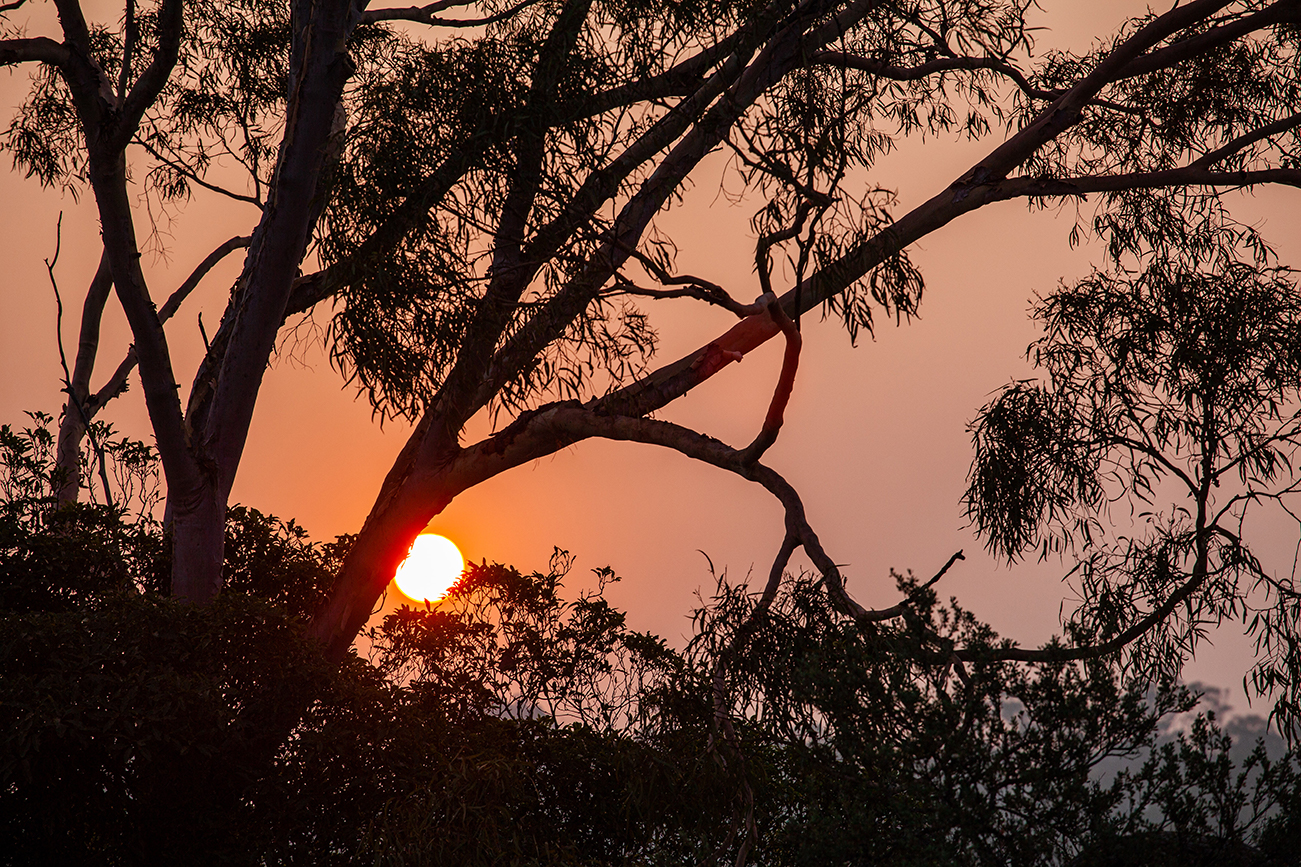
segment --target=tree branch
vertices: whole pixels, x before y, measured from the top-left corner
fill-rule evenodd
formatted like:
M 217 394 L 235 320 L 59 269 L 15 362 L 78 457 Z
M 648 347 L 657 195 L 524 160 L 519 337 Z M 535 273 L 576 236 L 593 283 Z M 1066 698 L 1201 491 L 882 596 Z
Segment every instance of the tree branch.
M 227 255 L 237 249 L 247 248 L 252 240 L 250 236 L 230 238 L 208 255 L 170 296 L 158 312 L 160 322 L 164 323 L 169 320 L 212 268 Z M 129 375 L 137 363 L 137 356 L 133 345 L 104 386 L 89 399 L 87 405 L 92 416 L 125 390 Z
M 786 345 L 781 372 L 760 432 L 753 441 L 740 455 L 744 463 L 754 463 L 774 444 L 784 420 L 784 412 L 792 392 L 802 345 L 802 337 L 794 322 L 785 314 L 775 295 L 770 292 L 766 294 L 766 309 L 786 338 Z
M 1056 99 L 1062 95 L 1062 91 L 1037 88 L 1015 66 L 999 58 L 957 57 L 942 57 L 910 67 L 902 67 L 840 51 L 820 51 L 809 56 L 808 65 L 823 65 L 864 71 L 880 77 L 896 81 L 916 81 L 937 74 L 950 71 L 971 71 L 986 70 L 996 72 L 1011 80 L 1027 95 L 1037 99 Z
M 1190 164 L 1189 169 L 1206 169 L 1248 146 L 1269 137 L 1301 126 L 1301 111 L 1278 120 L 1232 139 L 1220 147 L 1205 154 Z
M 1116 192 L 1135 189 L 1151 189 L 1182 186 L 1197 186 L 1238 188 L 1270 183 L 1301 188 L 1301 169 L 1281 168 L 1251 170 L 1217 171 L 1190 165 L 1172 169 L 1059 179 L 1022 177 L 1012 178 L 989 185 L 985 201 L 998 201 L 1021 197 L 1052 197 L 1067 196 L 1078 197 L 1097 192 Z
M 117 86 L 117 96 L 120 102 L 125 96 L 131 75 L 133 57 L 138 36 L 138 28 L 136 16 L 135 0 L 126 0 L 122 57 Z
M 123 150 L 132 139 L 145 112 L 155 101 L 169 78 L 178 58 L 184 22 L 183 9 L 183 0 L 163 0 L 158 11 L 156 30 L 157 45 L 150 62 L 122 101 L 116 134 L 110 146 L 115 150 Z
M 1163 69 L 1219 46 L 1227 44 L 1255 31 L 1274 24 L 1301 21 L 1301 8 L 1295 0 L 1276 0 L 1276 2 L 1259 11 L 1148 53 L 1127 62 L 1119 72 L 1118 78 L 1131 78 Z M 1197 11 L 1191 21 L 1198 21 L 1229 4 L 1225 2 L 1212 3 L 1208 1 L 1205 5 L 1215 6 L 1206 12 Z M 1190 4 L 1186 9 L 1200 4 Z
M 741 318 L 763 312 L 767 305 L 761 299 L 751 304 L 743 304 L 737 301 L 720 286 L 710 281 L 690 275 L 673 275 L 658 263 L 635 248 L 624 246 L 622 249 L 663 286 L 680 286 L 685 288 L 669 290 L 651 290 L 637 286 L 621 274 L 615 273 L 616 287 L 612 292 L 655 298 L 668 298 L 691 297 L 728 310 Z
M 608 90 L 585 96 L 574 105 L 572 112 L 578 116 L 587 117 L 640 102 L 651 102 L 673 96 L 690 96 L 704 84 L 706 73 L 735 52 L 743 49 L 748 32 L 742 28 L 664 71 L 645 79 L 613 87 Z
M 726 90 L 700 121 L 688 128 L 691 112 L 671 112 L 611 164 L 611 168 L 622 163 L 616 177 L 622 177 L 665 146 L 655 131 L 672 132 L 676 126 L 688 130 L 620 211 L 600 248 L 590 257 L 584 270 L 551 298 L 498 350 L 488 375 L 477 392 L 473 406 L 477 410 L 505 383 L 511 380 L 576 319 L 626 259 L 648 224 L 687 174 L 724 139 L 728 130 L 768 88 L 801 62 L 804 54 L 835 39 L 879 5 L 880 0 L 857 0 L 831 20 L 822 23 L 806 33 L 801 29 L 808 21 L 790 20 L 743 70 L 736 54 L 724 65 L 712 83 L 691 98 L 703 98 L 730 77 Z M 542 261 L 576 229 L 578 217 L 588 218 L 598 205 L 616 190 L 617 184 L 604 189 L 593 181 L 609 184 L 614 178 L 594 172 L 574 200 L 584 208 L 572 207 L 560 218 L 537 232 L 525 255 L 528 261 Z M 701 368 L 700 359 L 693 358 L 690 363 Z M 643 412 L 620 413 L 640 416 Z
M 526 8 L 540 2 L 540 0 L 522 0 L 506 10 L 486 17 L 467 19 L 450 19 L 437 17 L 436 13 L 452 7 L 470 5 L 466 2 L 449 2 L 438 2 L 419 7 L 392 8 L 368 10 L 361 14 L 360 23 L 369 24 L 387 21 L 404 21 L 442 27 L 464 28 L 484 26 L 506 20 Z
M 166 156 L 144 139 L 137 136 L 133 138 L 133 143 L 142 147 L 156 159 L 194 183 L 208 190 L 236 201 L 252 204 L 260 210 L 264 208 L 264 203 L 255 197 L 237 193 L 215 184 L 210 183 L 181 163 Z
M 91 437 L 93 447 L 98 460 L 98 466 L 106 503 L 112 508 L 113 503 L 112 490 L 107 476 L 105 450 L 90 426 L 90 421 L 82 396 L 75 387 L 73 379 L 69 372 L 62 334 L 63 303 L 55 274 L 55 269 L 61 250 L 61 231 L 62 213 L 60 213 L 56 233 L 56 247 L 53 258 L 44 260 L 56 302 L 56 341 L 69 407 L 79 419 L 81 429 Z M 58 480 L 57 502 L 61 504 L 75 500 L 80 486 L 79 475 L 79 454 L 75 456 L 78 464 L 68 473 L 68 477 Z M 68 486 L 72 487 L 71 500 L 63 498 Z
M 524 252 L 526 228 L 542 180 L 541 171 L 546 139 L 545 124 L 529 122 L 530 115 L 545 118 L 550 112 L 559 79 L 591 9 L 592 0 L 567 0 L 538 55 L 525 108 L 524 122 L 516 137 L 516 164 L 509 183 L 494 236 L 488 286 L 459 345 L 456 361 L 439 391 L 438 403 L 446 420 L 445 429 L 434 431 L 436 437 L 455 443 L 456 432 L 473 411 L 465 411 L 492 360 L 492 354 L 521 297 L 542 262 Z
M 99 265 L 87 291 L 82 310 L 77 352 L 71 377 L 68 383 L 69 397 L 60 420 L 56 449 L 55 465 L 61 476 L 55 492 L 57 502 L 61 505 L 76 502 L 81 486 L 81 442 L 95 413 L 90 404 L 89 386 L 98 351 L 103 310 L 113 287 L 111 271 L 107 256 L 102 253 Z
M 71 56 L 67 46 L 46 37 L 0 39 L 0 67 L 31 61 L 40 62 L 55 66 L 65 66 Z M 11 8 L 17 8 L 20 3 Z
M 673 289 L 655 289 L 638 286 L 622 274 L 615 274 L 615 285 L 601 294 L 605 296 L 623 295 L 661 299 L 690 298 L 725 309 L 741 318 L 754 314 L 753 304 L 748 305 L 740 303 L 733 298 L 721 287 L 709 281 L 689 275 L 671 276 L 666 280 L 661 280 L 665 285 L 680 286 Z
M 797 317 L 847 288 L 873 268 L 917 240 L 962 215 L 994 201 L 1021 196 L 1048 195 L 1080 195 L 1088 191 L 1053 179 L 1003 179 L 1041 146 L 1078 122 L 1081 108 L 1093 99 L 1114 73 L 1147 48 L 1227 4 L 1231 0 L 1195 0 L 1148 23 L 1099 62 L 1094 69 L 1039 113 L 1036 119 L 1003 143 L 946 189 L 780 297 L 788 316 Z M 703 382 L 732 360 L 738 359 L 780 332 L 768 316 L 751 316 L 705 347 L 602 399 L 613 413 L 636 416 L 656 410 Z M 578 280 L 557 295 L 499 351 L 493 376 L 480 391 L 481 403 L 551 340 L 580 312 L 589 297 Z M 1273 170 L 1283 174 L 1261 175 L 1256 182 L 1276 181 L 1301 176 L 1299 170 Z M 1162 177 L 1153 172 L 1152 185 L 1196 183 L 1196 179 Z M 664 170 L 673 161 L 673 153 L 659 167 Z M 634 197 L 624 212 L 641 203 Z M 631 245 L 622 237 L 623 249 Z
M 1109 640 L 1097 645 L 1070 647 L 1058 645 L 1051 645 L 1043 648 L 1029 649 L 1015 646 L 975 650 L 968 648 L 955 650 L 957 657 L 964 661 L 1008 661 L 1038 663 L 1064 662 L 1094 659 L 1118 652 L 1162 622 L 1182 603 L 1189 598 L 1205 581 L 1209 573 L 1204 569 L 1196 570 L 1190 579 L 1178 587 L 1165 601 L 1135 623 Z

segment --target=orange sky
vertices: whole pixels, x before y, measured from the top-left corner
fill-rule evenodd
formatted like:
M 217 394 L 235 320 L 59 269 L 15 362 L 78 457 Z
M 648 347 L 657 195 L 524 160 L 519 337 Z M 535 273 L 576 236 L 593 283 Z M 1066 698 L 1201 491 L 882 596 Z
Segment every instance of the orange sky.
M 1035 333 L 1025 314 L 1031 294 L 1082 274 L 1100 256 L 1065 242 L 1075 213 L 1028 213 L 1023 202 L 989 206 L 952 224 L 910 251 L 928 280 L 921 319 L 899 328 L 886 321 L 855 349 L 835 323 L 805 319 L 805 352 L 785 428 L 765 460 L 801 490 L 812 524 L 866 605 L 894 602 L 889 567 L 930 575 L 958 548 L 968 553 L 940 586 L 1008 636 L 1040 642 L 1054 631 L 1065 594 L 1060 563 L 1010 569 L 988 559 L 964 523 L 959 502 L 970 454 L 966 424 L 995 388 L 1029 371 L 1022 355 Z M 456 541 L 468 559 L 507 562 L 526 570 L 544 568 L 553 545 L 577 555 L 575 587 L 593 567 L 608 565 L 625 578 L 609 595 L 630 612 L 631 624 L 675 639 L 687 632 L 695 592 L 712 588 L 704 552 L 732 577 L 765 574 L 782 538 L 781 510 L 767 493 L 730 475 L 648 446 L 591 441 L 490 481 L 458 498 L 430 527 Z M 318 347 L 308 346 L 279 357 L 265 381 L 233 499 L 301 522 L 316 539 L 357 530 L 408 429 L 400 424 L 375 425 L 366 402 L 344 386 Z M 42 259 L 53 254 L 57 215 L 63 210 L 63 250 L 56 270 L 65 299 L 64 341 L 74 352 L 81 297 L 100 254 L 94 207 L 10 173 L 0 176 L 6 230 L 0 236 L 6 284 L 0 295 L 0 422 L 16 423 L 26 408 L 58 412 L 60 385 L 53 298 Z M 734 207 L 716 195 L 716 164 L 669 222 L 682 230 L 680 269 L 715 281 L 743 300 L 756 294 L 749 206 Z M 673 405 L 663 415 L 740 446 L 754 437 L 766 407 L 782 351 L 775 341 Z M 252 229 L 257 212 L 199 191 L 184 211 L 159 220 L 158 254 L 145 259 L 155 298 L 163 299 L 213 246 Z M 990 145 L 913 140 L 877 165 L 870 180 L 900 193 L 899 215 L 934 194 L 976 161 Z M 178 378 L 188 384 L 201 349 L 196 316 L 215 329 L 240 258 L 234 255 L 208 278 L 168 327 Z M 1040 45 L 1084 46 L 1142 3 L 1046 2 Z M 732 324 L 730 314 L 675 300 L 654 311 L 664 363 L 708 341 Z M 1300 263 L 1301 213 L 1293 191 L 1267 190 L 1234 199 L 1239 218 L 1261 223 L 1287 262 Z M 1221 633 L 1190 670 L 1189 677 L 1238 686 L 1249 646 L 1241 636 Z M 95 385 L 116 365 L 129 342 L 124 322 L 110 302 Z M 111 406 L 106 416 L 135 436 L 149 435 L 137 387 Z M 0 76 L 0 101 L 9 112 L 21 97 L 26 73 Z M 1290 542 L 1275 553 L 1291 561 Z

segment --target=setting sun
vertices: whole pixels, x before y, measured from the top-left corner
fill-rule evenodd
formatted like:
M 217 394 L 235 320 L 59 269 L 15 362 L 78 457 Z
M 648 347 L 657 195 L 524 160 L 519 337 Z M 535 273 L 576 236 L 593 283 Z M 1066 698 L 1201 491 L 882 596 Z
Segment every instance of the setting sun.
M 433 534 L 422 534 L 415 540 L 407 557 L 395 574 L 394 581 L 401 593 L 414 600 L 437 601 L 443 597 L 464 569 L 463 557 L 453 542 L 442 536 Z

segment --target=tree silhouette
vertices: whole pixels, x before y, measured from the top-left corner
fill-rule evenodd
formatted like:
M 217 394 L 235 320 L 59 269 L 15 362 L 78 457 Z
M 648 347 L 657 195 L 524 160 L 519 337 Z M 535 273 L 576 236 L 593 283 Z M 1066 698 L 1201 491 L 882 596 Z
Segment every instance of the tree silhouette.
M 1230 260 L 1212 263 L 1155 258 L 1139 273 L 1098 273 L 1042 298 L 1034 311 L 1046 333 L 1029 351 L 1045 379 L 1012 383 L 984 408 L 973 427 L 976 450 L 967 497 L 969 513 L 993 550 L 1011 559 L 1037 546 L 1042 556 L 1067 548 L 1077 560 L 1081 604 L 1067 627 L 1075 645 L 1068 656 L 1121 652 L 1135 673 L 1156 679 L 1174 677 L 1208 626 L 1236 618 L 1256 639 L 1258 655 L 1251 677 L 1260 694 L 1276 694 L 1276 713 L 1295 735 L 1297 721 L 1295 603 L 1292 577 L 1272 575 L 1252 552 L 1249 522 L 1255 511 L 1273 505 L 1295 519 L 1288 503 L 1299 485 L 1292 468 L 1301 433 L 1301 304 L 1289 271 Z M 1127 511 L 1139 520 L 1131 532 L 1114 517 Z
M 912 316 L 924 289 L 908 246 L 960 217 L 1002 200 L 1094 202 L 1091 223 L 1115 260 L 1154 261 L 1223 247 L 1224 231 L 1238 231 L 1234 244 L 1265 251 L 1265 241 L 1230 219 L 1221 197 L 1244 186 L 1297 183 L 1297 38 L 1301 7 L 1295 0 L 1198 0 L 1137 17 L 1081 55 L 1055 51 L 1034 62 L 1024 0 L 807 0 L 629 3 L 588 0 L 376 8 L 349 0 L 126 5 L 120 22 L 91 23 L 76 0 L 56 0 L 57 36 L 27 36 L 7 24 L 0 62 L 33 66 L 32 89 L 3 139 L 19 165 L 48 183 L 88 190 L 99 209 L 104 262 L 85 299 L 78 355 L 65 382 L 62 498 L 72 499 L 80 439 L 136 366 L 161 460 L 173 543 L 170 589 L 179 599 L 208 604 L 222 592 L 227 505 L 268 360 L 288 318 L 333 303 L 327 343 L 338 366 L 367 392 L 377 412 L 415 425 L 308 628 L 328 660 L 342 661 L 413 538 L 460 493 L 502 472 L 592 437 L 655 443 L 763 484 L 785 507 L 785 536 L 759 610 L 770 608 L 791 555 L 803 547 L 835 602 L 865 626 L 907 618 L 913 600 L 871 611 L 853 601 L 808 521 L 796 490 L 760 459 L 777 436 L 800 356 L 799 317 L 818 308 L 841 318 L 851 334 L 871 329 L 876 315 Z M 709 154 L 722 148 L 758 208 L 753 219 L 759 300 L 675 269 L 676 240 L 656 224 Z M 178 202 L 196 185 L 259 208 L 249 235 L 222 243 L 160 307 L 142 273 L 132 192 Z M 788 348 L 769 413 L 753 443 L 740 449 L 649 416 L 779 334 Z M 1097 505 L 1099 455 L 1061 449 L 1025 466 L 1025 481 L 1046 466 L 1056 475 L 1008 493 L 986 478 L 973 489 L 973 514 L 1008 555 L 1048 530 L 1054 518 Z M 1201 513 L 1185 537 L 1197 552 L 1182 594 L 1162 584 L 1140 607 L 1096 603 L 1080 619 L 1081 654 L 1147 637 L 1191 633 L 1132 628 L 1202 600 L 1214 616 L 1233 613 L 1233 591 L 1213 596 L 1210 558 L 1233 548 Z M 875 161 L 898 137 L 956 131 L 982 135 L 1008 130 L 975 166 L 896 219 L 891 195 L 866 180 Z M 162 324 L 219 257 L 247 247 L 245 263 L 187 395 L 182 395 Z M 733 311 L 741 321 L 699 350 L 647 373 L 656 337 L 639 302 L 686 296 Z M 1033 430 L 988 443 L 1055 447 L 1081 423 L 1069 396 L 1021 388 L 997 404 Z M 131 352 L 101 389 L 90 388 L 109 280 L 134 335 Z M 468 420 L 487 408 L 513 419 L 481 442 L 461 443 Z M 928 650 L 961 664 L 980 651 L 944 640 Z M 1254 451 L 1219 466 L 1273 478 Z M 778 296 L 772 262 L 785 258 L 794 277 Z M 1003 648 L 1012 658 L 1047 659 L 1064 651 Z M 1138 486 L 1156 464 L 1133 451 Z M 995 446 L 976 466 L 1014 463 Z M 247 173 L 232 183 L 221 159 Z

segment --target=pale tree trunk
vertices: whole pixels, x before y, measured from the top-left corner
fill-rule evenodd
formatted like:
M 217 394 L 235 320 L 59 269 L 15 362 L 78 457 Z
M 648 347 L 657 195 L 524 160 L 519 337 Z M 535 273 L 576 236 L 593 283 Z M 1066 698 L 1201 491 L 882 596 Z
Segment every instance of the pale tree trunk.
M 333 140 L 343 86 L 352 70 L 346 47 L 358 12 L 349 0 L 293 4 L 295 33 L 285 135 L 263 217 L 252 239 L 234 239 L 223 247 L 252 247 L 216 340 L 194 387 L 200 394 L 194 414 L 183 413 L 162 321 L 176 309 L 155 308 L 143 275 L 127 185 L 125 150 L 144 115 L 163 88 L 177 59 L 183 22 L 183 0 L 165 0 L 158 14 L 159 39 L 152 58 L 134 83 L 112 83 L 92 59 L 90 30 L 77 0 L 56 0 L 65 44 L 37 39 L 23 46 L 32 58 L 58 65 L 70 89 L 85 136 L 90 180 L 100 217 L 105 259 L 134 340 L 132 351 L 111 382 L 119 392 L 131 367 L 137 364 L 166 484 L 174 547 L 172 590 L 178 597 L 201 604 L 220 592 L 226 506 L 237 470 L 259 390 L 313 226 L 321 211 L 318 183 L 338 142 Z M 68 422 L 57 447 L 62 461 L 72 466 L 97 402 L 89 397 L 89 376 L 95 353 L 88 343 L 72 398 L 86 397 L 86 412 Z M 69 473 L 59 495 L 71 502 L 80 482 Z M 99 306 L 83 319 L 83 328 L 97 331 Z
M 204 395 L 197 405 L 193 400 L 186 421 L 198 440 L 190 446 L 202 455 L 206 470 L 201 486 L 169 495 L 175 553 L 172 590 L 180 598 L 203 604 L 221 592 L 225 515 L 259 391 L 320 206 L 318 185 L 331 158 L 343 87 L 352 70 L 346 46 L 354 21 L 353 5 L 345 0 L 316 4 L 301 20 L 307 49 L 294 65 L 297 74 L 290 86 L 287 127 L 262 219 L 254 233 L 245 267 L 213 344 L 220 347 L 220 365 L 205 365 L 194 385 Z

